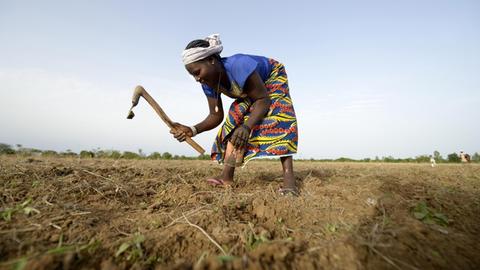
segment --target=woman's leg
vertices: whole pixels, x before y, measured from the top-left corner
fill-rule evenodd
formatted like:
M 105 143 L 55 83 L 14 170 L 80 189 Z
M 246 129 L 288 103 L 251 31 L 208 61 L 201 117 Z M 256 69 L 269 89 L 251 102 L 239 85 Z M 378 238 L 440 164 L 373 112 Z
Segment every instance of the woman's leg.
M 293 160 L 292 156 L 286 156 L 280 158 L 282 164 L 284 180 L 283 187 L 283 189 L 292 189 L 296 190 L 295 180 L 293 170 Z
M 228 142 L 225 154 L 224 163 L 224 167 L 222 172 L 222 176 L 221 176 L 223 181 L 229 184 L 233 183 L 233 179 L 235 168 L 234 163 L 235 165 L 234 148 L 232 142 Z M 230 159 L 233 158 L 233 167 L 231 163 L 230 165 L 229 159 Z
M 224 162 L 224 167 L 222 173 L 219 177 L 213 179 L 220 180 L 225 184 L 229 185 L 233 184 L 233 180 L 235 168 L 234 163 L 235 165 L 234 148 L 232 143 L 228 142 L 225 153 Z M 230 158 L 233 158 L 233 160 L 229 161 Z M 233 166 L 229 163 L 232 163 L 233 161 Z

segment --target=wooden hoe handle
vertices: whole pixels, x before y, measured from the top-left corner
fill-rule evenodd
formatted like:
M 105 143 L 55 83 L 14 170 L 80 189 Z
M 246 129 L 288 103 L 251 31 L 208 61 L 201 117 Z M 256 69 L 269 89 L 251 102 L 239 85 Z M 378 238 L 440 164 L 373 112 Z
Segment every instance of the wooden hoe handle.
M 169 118 L 159 105 L 148 93 L 142 86 L 137 86 L 134 91 L 132 99 L 132 107 L 127 118 L 133 118 L 134 114 L 133 114 L 132 110 L 138 103 L 140 97 L 142 97 L 146 100 L 165 123 L 170 129 L 174 129 L 173 125 L 173 121 Z M 191 146 L 198 152 L 201 154 L 205 154 L 205 150 L 197 143 L 194 140 L 187 136 L 185 141 Z

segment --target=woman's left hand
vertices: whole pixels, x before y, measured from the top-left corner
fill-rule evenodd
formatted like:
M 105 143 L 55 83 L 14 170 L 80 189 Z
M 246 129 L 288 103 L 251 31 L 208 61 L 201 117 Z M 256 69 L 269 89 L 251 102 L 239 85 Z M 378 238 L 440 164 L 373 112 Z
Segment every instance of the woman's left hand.
M 230 139 L 230 140 L 236 149 L 243 149 L 247 144 L 248 140 L 250 136 L 250 128 L 244 124 L 242 125 L 237 127 L 233 133 Z

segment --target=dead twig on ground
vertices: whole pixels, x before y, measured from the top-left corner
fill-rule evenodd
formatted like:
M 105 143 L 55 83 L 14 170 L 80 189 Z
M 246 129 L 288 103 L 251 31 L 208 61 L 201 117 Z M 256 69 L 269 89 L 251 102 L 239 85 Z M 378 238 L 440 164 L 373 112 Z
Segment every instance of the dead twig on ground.
M 69 215 L 74 216 L 84 215 L 91 214 L 91 212 L 87 211 L 86 212 L 72 213 Z
M 221 251 L 222 251 L 223 255 L 227 256 L 228 255 L 222 247 L 211 237 L 210 236 L 204 229 L 197 225 L 190 222 L 187 217 L 183 214 L 183 217 L 187 223 L 187 224 L 196 228 L 199 230 Z
M 113 184 L 115 185 L 115 191 L 116 193 L 120 191 L 122 191 L 126 193 L 128 198 L 130 196 L 127 190 L 121 185 L 120 185 L 117 183 L 112 179 L 101 175 L 90 171 L 85 169 L 82 170 L 82 171 L 97 177 L 107 180 Z
M 122 235 L 129 237 L 133 235 L 119 230 L 117 227 L 114 227 L 117 231 L 119 233 Z
M 98 193 L 103 197 L 108 200 L 108 198 L 100 191 L 91 185 L 85 180 L 83 180 L 84 183 Z
M 173 221 L 164 227 L 165 228 L 167 228 L 173 225 L 183 218 L 185 215 L 186 214 L 182 213 L 182 216 L 175 219 L 174 219 L 169 215 L 168 215 L 172 220 Z M 202 206 L 187 213 L 186 216 L 190 216 L 198 212 L 204 208 L 206 207 L 204 206 Z
M 411 265 L 397 259 L 391 259 L 388 257 L 384 255 L 379 251 L 376 248 L 372 247 L 369 246 L 369 248 L 383 259 L 393 266 L 397 269 L 403 269 L 396 264 L 392 261 L 394 260 L 404 265 L 405 266 L 409 267 L 411 269 L 415 270 L 419 270 L 419 269 Z
M 18 232 L 26 232 L 38 230 L 38 228 L 27 228 L 23 229 L 16 229 L 4 230 L 0 231 L 0 234 L 17 233 Z
M 61 230 L 63 229 L 59 226 L 55 224 L 51 223 L 49 223 L 49 225 L 59 230 Z
M 184 184 L 189 185 L 189 184 L 182 176 L 178 175 L 177 176 Z

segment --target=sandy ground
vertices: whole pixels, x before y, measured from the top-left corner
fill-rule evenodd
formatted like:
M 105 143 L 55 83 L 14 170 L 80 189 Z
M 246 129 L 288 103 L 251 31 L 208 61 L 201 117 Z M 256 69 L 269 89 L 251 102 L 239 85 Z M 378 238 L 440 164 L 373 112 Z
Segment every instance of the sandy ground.
M 300 162 L 294 163 L 297 182 L 301 189 L 300 197 L 278 195 L 277 190 L 282 181 L 280 161 L 252 161 L 246 168 L 237 170 L 235 186 L 231 189 L 210 187 L 204 180 L 209 176 L 219 174 L 221 167 L 209 161 L 135 161 L 102 159 L 24 158 L 1 156 L 0 161 L 0 269 L 37 269 L 480 269 L 480 165 L 438 165 L 435 169 L 425 164 L 338 163 Z

